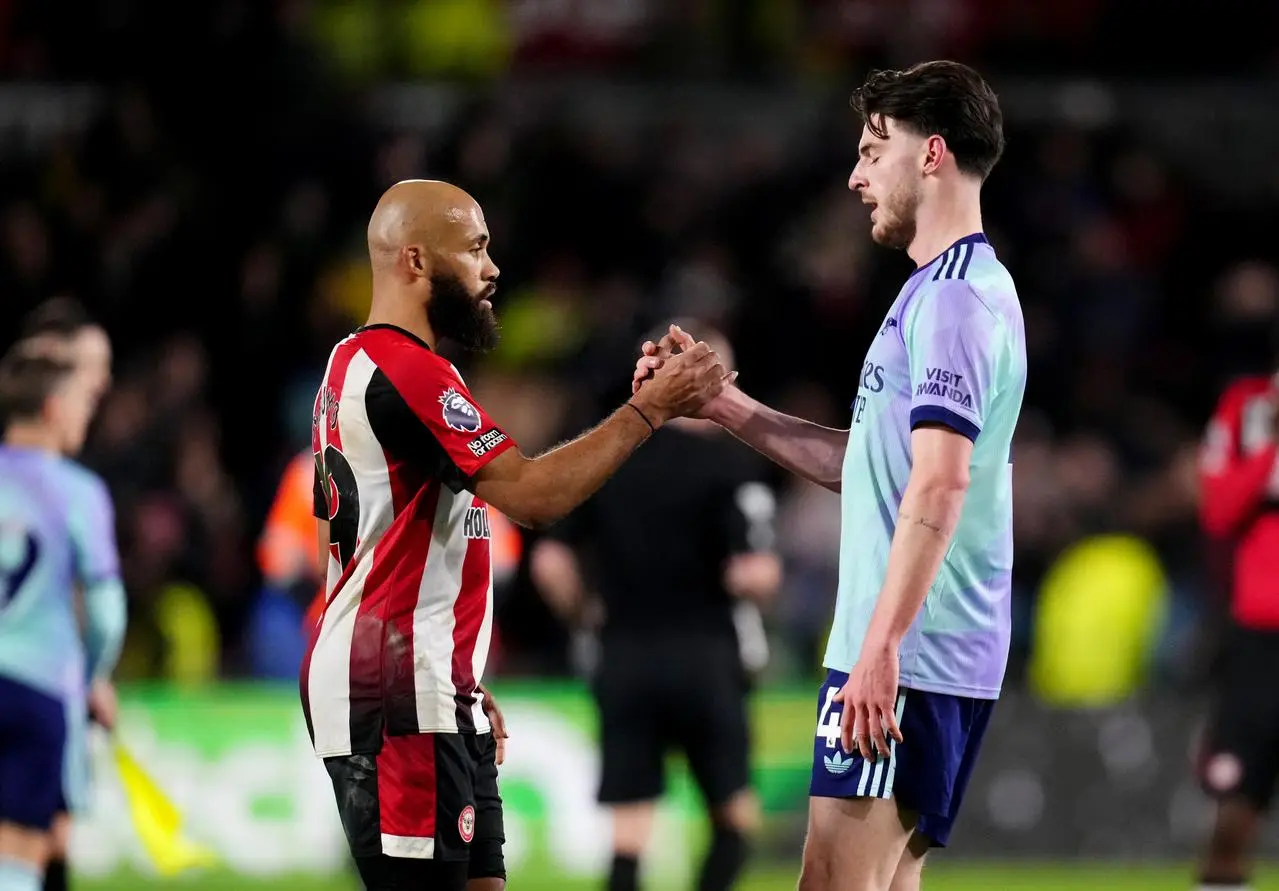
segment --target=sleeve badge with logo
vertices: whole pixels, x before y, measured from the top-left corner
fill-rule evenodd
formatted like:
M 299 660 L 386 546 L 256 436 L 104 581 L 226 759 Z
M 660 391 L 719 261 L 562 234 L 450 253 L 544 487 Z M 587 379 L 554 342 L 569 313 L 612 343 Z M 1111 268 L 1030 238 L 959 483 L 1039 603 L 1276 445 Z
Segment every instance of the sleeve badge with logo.
M 450 429 L 465 433 L 473 433 L 479 430 L 481 423 L 479 412 L 468 400 L 454 389 L 450 387 L 441 395 L 439 400 L 442 405 L 442 412 L 443 420 Z

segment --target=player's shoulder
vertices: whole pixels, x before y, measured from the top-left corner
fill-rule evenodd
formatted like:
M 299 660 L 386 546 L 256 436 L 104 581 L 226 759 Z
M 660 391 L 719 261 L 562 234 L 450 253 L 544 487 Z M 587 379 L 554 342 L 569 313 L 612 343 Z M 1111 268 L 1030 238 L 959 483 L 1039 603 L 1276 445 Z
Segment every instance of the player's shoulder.
M 105 480 L 96 472 L 76 460 L 60 456 L 57 460 L 58 472 L 64 476 L 69 485 L 82 492 L 103 496 L 109 495 L 109 488 Z
M 392 377 L 408 372 L 417 375 L 440 375 L 452 379 L 461 379 L 451 362 L 436 352 L 423 340 L 411 332 L 393 325 L 375 324 L 360 328 L 348 339 L 351 349 L 364 352 L 379 368 Z
M 61 456 L 51 456 L 45 467 L 46 481 L 48 488 L 58 492 L 70 506 L 98 505 L 110 502 L 110 490 L 104 479 L 97 473 L 74 459 Z
M 993 247 L 983 234 L 978 233 L 958 240 L 931 263 L 917 271 L 920 278 L 916 289 L 917 299 L 913 301 L 919 309 L 927 306 L 934 310 L 983 310 L 994 318 L 1005 319 L 1021 315 L 1015 286 L 1011 274 L 998 258 Z
M 981 279 L 967 278 L 943 278 L 925 283 L 920 289 L 911 306 L 915 315 L 922 313 L 958 318 L 976 315 L 1004 325 L 1016 325 L 1021 318 L 1021 310 L 1015 289 L 991 277 Z

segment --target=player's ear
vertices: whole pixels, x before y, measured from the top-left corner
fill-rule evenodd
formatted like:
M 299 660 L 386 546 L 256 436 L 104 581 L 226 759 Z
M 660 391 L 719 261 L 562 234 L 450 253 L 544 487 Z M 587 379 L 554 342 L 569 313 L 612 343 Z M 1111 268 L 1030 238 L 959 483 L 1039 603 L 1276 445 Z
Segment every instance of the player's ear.
M 935 134 L 926 138 L 923 146 L 924 152 L 922 172 L 926 175 L 934 173 L 939 169 L 946 156 L 948 150 L 944 139 L 939 135 Z
M 427 275 L 426 264 L 426 258 L 422 248 L 414 245 L 409 245 L 402 248 L 402 258 L 409 272 L 421 276 Z

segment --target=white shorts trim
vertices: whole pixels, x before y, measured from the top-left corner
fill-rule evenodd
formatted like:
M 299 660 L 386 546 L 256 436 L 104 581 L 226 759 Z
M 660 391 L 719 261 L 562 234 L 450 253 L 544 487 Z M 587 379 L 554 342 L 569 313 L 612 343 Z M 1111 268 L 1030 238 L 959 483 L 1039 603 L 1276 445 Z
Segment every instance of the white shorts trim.
M 409 859 L 434 859 L 435 841 L 433 837 L 411 837 L 392 835 L 382 833 L 381 838 L 382 853 L 386 856 Z

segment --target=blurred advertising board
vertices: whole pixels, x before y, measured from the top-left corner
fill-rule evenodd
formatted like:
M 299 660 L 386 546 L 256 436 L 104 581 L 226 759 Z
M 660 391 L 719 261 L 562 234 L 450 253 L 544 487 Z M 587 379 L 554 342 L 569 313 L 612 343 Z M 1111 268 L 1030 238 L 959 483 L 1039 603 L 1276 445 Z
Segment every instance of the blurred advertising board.
M 345 847 L 327 774 L 310 749 L 295 690 L 291 686 L 227 685 L 198 691 L 178 691 L 158 687 L 123 690 L 119 735 L 183 812 L 188 836 L 213 848 L 227 869 L 254 876 L 333 872 L 345 869 Z M 607 866 L 610 824 L 594 800 L 598 771 L 593 704 L 583 689 L 576 684 L 498 683 L 495 690 L 512 734 L 501 775 L 506 814 L 508 868 L 529 878 L 599 876 Z M 801 815 L 806 793 L 811 708 L 807 697 L 786 693 L 758 697 L 756 705 L 760 757 L 758 772 L 770 812 Z M 77 825 L 72 857 L 80 873 L 88 877 L 147 870 L 146 857 L 125 814 L 123 794 L 106 753 L 105 740 L 98 739 L 93 811 Z M 701 840 L 697 793 L 678 763 L 674 763 L 648 870 L 674 880 L 686 876 Z
M 1007 696 L 998 709 L 952 845 L 953 855 L 983 858 L 1184 858 L 1196 850 L 1211 810 L 1190 776 L 1190 756 L 1201 708 L 1193 701 L 1170 700 L 1089 711 L 1049 711 L 1023 696 Z M 345 849 L 326 772 L 312 754 L 292 686 L 227 685 L 196 692 L 149 688 L 124 691 L 120 735 L 180 806 L 190 836 L 212 847 L 231 871 L 256 876 L 336 872 L 345 868 Z M 599 766 L 592 701 L 579 684 L 498 681 L 495 686 L 512 734 L 501 780 L 506 806 L 508 867 L 530 880 L 600 876 L 607 865 L 610 828 L 605 813 L 593 802 Z M 760 692 L 754 700 L 755 782 L 763 801 L 767 827 L 757 847 L 761 857 L 794 860 L 802 844 L 811 753 L 816 727 L 815 701 L 808 690 Z M 86 877 L 147 870 L 146 859 L 124 814 L 122 794 L 109 762 L 100 757 L 93 813 L 81 821 L 73 841 L 73 859 Z M 647 871 L 673 882 L 688 878 L 705 835 L 698 796 L 679 763 L 674 760 Z M 1279 852 L 1279 839 L 1272 830 L 1265 843 L 1269 853 Z

